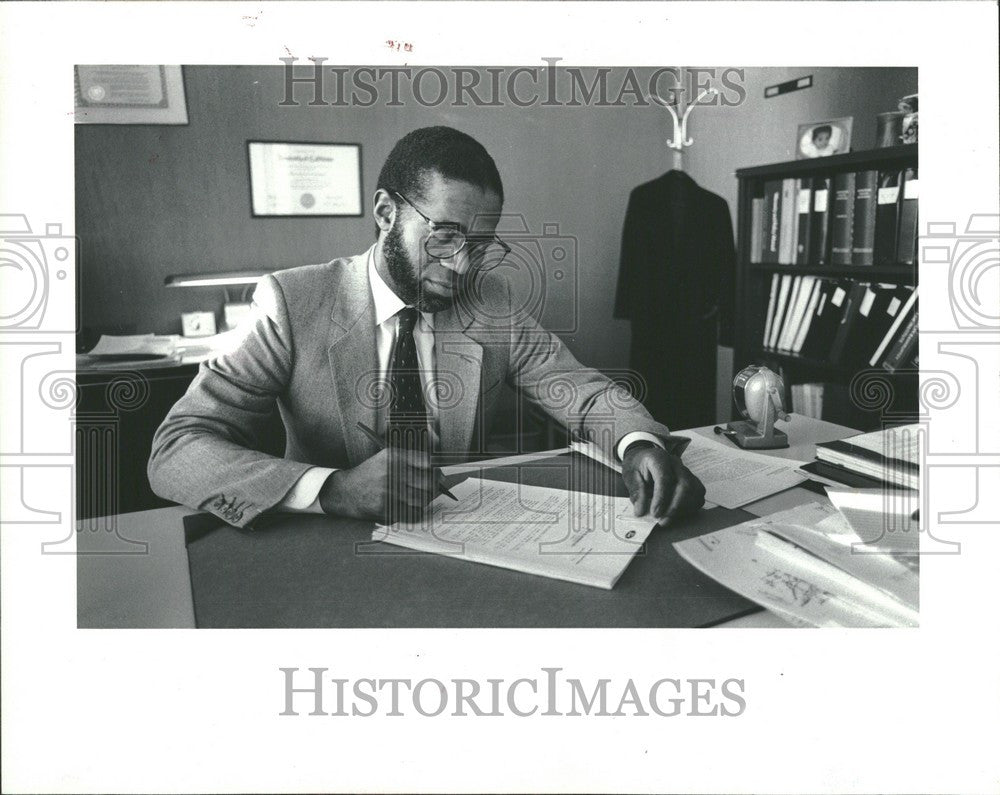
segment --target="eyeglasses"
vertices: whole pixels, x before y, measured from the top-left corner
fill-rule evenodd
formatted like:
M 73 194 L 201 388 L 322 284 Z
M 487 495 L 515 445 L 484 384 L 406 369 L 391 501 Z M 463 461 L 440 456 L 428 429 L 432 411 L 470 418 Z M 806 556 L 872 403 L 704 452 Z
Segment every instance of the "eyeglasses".
M 467 251 L 471 267 L 481 272 L 490 270 L 500 265 L 511 249 L 505 242 L 493 235 L 481 235 L 467 234 L 455 223 L 433 221 L 402 194 L 395 190 L 391 191 L 410 206 L 432 229 L 424 244 L 426 253 L 436 259 L 449 259 L 463 250 Z

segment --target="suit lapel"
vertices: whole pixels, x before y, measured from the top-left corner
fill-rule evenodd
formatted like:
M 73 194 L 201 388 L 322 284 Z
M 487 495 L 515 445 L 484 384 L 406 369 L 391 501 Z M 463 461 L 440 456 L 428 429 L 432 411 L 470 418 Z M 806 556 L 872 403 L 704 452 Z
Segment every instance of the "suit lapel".
M 359 421 L 375 429 L 377 418 L 378 388 L 378 366 L 375 336 L 374 306 L 367 272 L 368 252 L 348 261 L 336 289 L 337 297 L 332 313 L 329 346 L 329 360 L 336 397 L 336 406 L 350 465 L 355 466 L 375 454 L 379 450 L 356 426 Z
M 476 428 L 482 370 L 483 346 L 466 333 L 466 325 L 454 307 L 435 315 L 435 361 L 438 390 L 438 424 L 442 452 L 467 452 L 470 448 Z

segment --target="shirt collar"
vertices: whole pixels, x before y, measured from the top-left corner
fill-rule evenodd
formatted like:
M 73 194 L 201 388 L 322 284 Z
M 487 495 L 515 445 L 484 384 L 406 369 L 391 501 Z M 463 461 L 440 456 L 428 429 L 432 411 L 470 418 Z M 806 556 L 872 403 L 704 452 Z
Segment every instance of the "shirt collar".
M 375 246 L 369 250 L 368 265 L 368 276 L 374 303 L 375 325 L 380 326 L 395 315 L 407 305 L 392 291 L 379 274 L 375 266 L 374 254 Z M 433 313 L 420 312 L 420 316 L 430 329 L 434 329 Z

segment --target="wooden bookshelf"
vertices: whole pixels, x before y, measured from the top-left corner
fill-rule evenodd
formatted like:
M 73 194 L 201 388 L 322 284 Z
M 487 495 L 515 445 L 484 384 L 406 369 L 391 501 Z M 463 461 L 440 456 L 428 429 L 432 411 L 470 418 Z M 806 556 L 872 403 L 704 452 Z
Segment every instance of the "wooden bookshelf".
M 791 385 L 818 381 L 825 384 L 824 418 L 864 430 L 878 429 L 887 414 L 895 418 L 915 416 L 917 412 L 918 377 L 911 371 L 888 372 L 874 367 L 856 368 L 825 360 L 763 349 L 763 339 L 772 275 L 776 273 L 850 279 L 866 282 L 916 286 L 918 277 L 916 264 L 899 263 L 873 266 L 847 265 L 775 264 L 751 261 L 751 239 L 754 196 L 762 196 L 765 182 L 789 178 L 825 176 L 868 170 L 903 169 L 918 165 L 918 146 L 908 145 L 852 153 L 811 160 L 800 160 L 739 169 L 735 174 L 739 182 L 736 303 L 735 366 L 736 371 L 749 364 L 766 365 L 782 375 L 786 386 L 785 405 L 791 410 Z M 892 400 L 889 405 L 872 408 L 850 398 L 852 380 L 878 377 L 891 386 Z

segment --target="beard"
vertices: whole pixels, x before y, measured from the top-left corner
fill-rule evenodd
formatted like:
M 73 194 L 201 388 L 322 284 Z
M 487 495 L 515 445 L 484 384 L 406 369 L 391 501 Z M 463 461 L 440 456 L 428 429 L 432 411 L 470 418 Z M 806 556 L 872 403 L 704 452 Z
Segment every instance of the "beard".
M 382 251 L 384 261 L 398 296 L 401 300 L 423 312 L 433 313 L 445 310 L 451 306 L 452 300 L 431 294 L 422 289 L 418 274 L 420 266 L 412 260 L 403 244 L 400 227 L 397 223 L 386 233 Z

